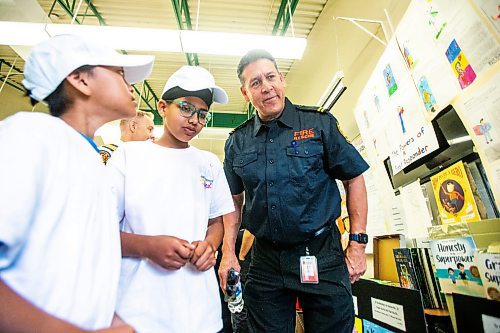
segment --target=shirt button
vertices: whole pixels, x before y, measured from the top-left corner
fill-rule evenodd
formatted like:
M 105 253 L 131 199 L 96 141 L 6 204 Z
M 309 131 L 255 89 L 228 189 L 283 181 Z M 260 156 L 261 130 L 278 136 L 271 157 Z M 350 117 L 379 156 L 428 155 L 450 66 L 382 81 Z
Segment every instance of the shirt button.
M 275 141 L 273 139 L 269 139 L 269 142 L 273 143 Z
M 271 208 L 273 210 L 277 209 L 276 208 L 276 205 L 272 205 Z
M 273 164 L 274 162 L 274 160 L 272 159 L 268 161 L 270 162 L 268 163 Z
M 270 182 L 269 185 L 271 188 L 274 184 L 274 182 Z
M 277 228 L 274 228 L 274 232 L 277 233 L 278 232 Z
M 308 154 L 308 150 L 306 150 L 303 152 L 307 155 Z

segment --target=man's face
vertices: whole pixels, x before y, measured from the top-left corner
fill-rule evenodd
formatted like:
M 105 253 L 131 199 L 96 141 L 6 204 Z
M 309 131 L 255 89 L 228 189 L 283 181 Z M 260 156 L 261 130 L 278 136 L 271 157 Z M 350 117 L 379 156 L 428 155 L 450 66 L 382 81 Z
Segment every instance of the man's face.
M 129 125 L 133 127 L 133 131 L 131 137 L 131 141 L 140 141 L 153 140 L 154 136 L 154 124 L 152 119 L 146 116 L 136 117 L 129 121 L 133 122 Z
M 243 85 L 240 89 L 246 101 L 250 101 L 256 109 L 260 118 L 264 121 L 269 121 L 275 119 L 280 116 L 284 108 L 285 102 L 285 81 L 282 75 L 274 66 L 273 62 L 267 59 L 259 59 L 247 65 L 243 71 L 242 76 L 244 81 Z

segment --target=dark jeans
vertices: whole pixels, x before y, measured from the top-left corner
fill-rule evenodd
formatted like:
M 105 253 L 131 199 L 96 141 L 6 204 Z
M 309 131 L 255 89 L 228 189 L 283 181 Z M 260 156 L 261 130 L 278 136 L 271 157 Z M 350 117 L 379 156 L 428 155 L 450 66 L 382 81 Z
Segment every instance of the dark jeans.
M 256 333 L 294 333 L 296 315 L 295 308 L 297 296 L 302 307 L 304 316 L 305 331 L 317 333 L 351 333 L 354 323 L 354 311 L 350 281 L 341 245 L 338 228 L 334 228 L 300 245 L 285 247 L 276 246 L 269 242 L 256 240 L 254 245 L 250 267 L 245 286 L 245 303 L 248 313 L 249 332 Z M 310 255 L 316 256 L 318 264 L 319 278 L 319 284 L 301 284 L 300 279 L 300 256 L 306 255 L 306 246 Z

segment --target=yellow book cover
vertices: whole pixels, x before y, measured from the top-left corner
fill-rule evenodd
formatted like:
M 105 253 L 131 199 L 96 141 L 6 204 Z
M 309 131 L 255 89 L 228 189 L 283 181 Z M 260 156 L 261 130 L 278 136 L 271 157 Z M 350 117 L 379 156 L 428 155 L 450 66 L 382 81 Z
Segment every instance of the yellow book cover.
M 473 195 L 470 184 L 467 177 L 463 162 L 460 161 L 431 177 L 431 181 L 437 205 L 440 218 L 443 224 L 447 224 L 457 222 L 471 222 L 481 220 Z

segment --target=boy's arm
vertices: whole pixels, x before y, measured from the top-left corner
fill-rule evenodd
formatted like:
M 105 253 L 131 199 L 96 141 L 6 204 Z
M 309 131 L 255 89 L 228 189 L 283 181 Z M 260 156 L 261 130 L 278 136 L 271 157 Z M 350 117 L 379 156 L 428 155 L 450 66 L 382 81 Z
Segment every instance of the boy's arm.
M 65 321 L 52 316 L 41 310 L 29 302 L 19 295 L 3 282 L 4 281 L 0 278 L 0 310 L 0 332 L 21 333 L 35 332 L 66 333 L 81 333 L 92 332 L 81 329 Z M 95 332 L 108 333 L 131 333 L 135 331 L 129 326 L 123 325 L 118 327 L 100 330 Z
M 166 269 L 175 270 L 184 266 L 192 256 L 195 245 L 191 244 L 185 240 L 172 236 L 166 236 L 162 235 L 158 236 L 151 236 L 120 232 L 121 239 L 122 255 L 124 257 L 144 258 L 150 260 Z
M 192 257 L 190 261 L 199 271 L 205 271 L 213 267 L 216 263 L 215 254 L 216 251 L 222 241 L 223 235 L 224 233 L 223 220 L 222 216 L 220 216 L 215 218 L 209 219 L 205 240 L 201 241 L 196 241 L 192 243 L 197 246 Z

